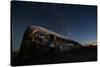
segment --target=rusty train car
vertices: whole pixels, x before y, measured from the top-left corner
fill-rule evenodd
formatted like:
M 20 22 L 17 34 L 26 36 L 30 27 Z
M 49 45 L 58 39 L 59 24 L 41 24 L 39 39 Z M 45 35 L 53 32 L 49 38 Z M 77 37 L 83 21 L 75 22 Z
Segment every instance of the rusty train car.
M 54 32 L 42 27 L 38 26 L 29 26 L 26 30 L 24 34 L 22 42 L 20 48 L 19 53 L 19 57 L 24 58 L 22 59 L 26 59 L 35 57 L 34 58 L 45 56 L 52 55 L 56 55 L 61 53 L 66 52 L 73 50 L 75 50 L 81 47 L 81 44 L 76 41 L 75 41 L 64 36 L 60 34 Z

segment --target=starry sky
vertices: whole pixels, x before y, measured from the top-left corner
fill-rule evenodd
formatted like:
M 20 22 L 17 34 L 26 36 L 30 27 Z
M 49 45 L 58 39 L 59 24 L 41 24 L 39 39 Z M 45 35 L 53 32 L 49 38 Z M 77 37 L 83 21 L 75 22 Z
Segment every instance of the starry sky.
M 53 31 L 61 34 L 74 40 L 80 42 L 78 43 L 84 44 L 94 42 L 96 42 L 97 38 L 97 6 L 89 5 L 91 6 L 87 5 L 80 5 L 64 4 L 59 4 L 55 3 L 57 4 L 51 3 L 53 4 L 48 3 L 34 2 L 30 2 L 16 1 L 12 1 L 11 4 L 11 16 L 12 32 L 12 50 L 19 50 L 20 45 L 22 40 L 25 29 L 30 25 L 34 25 L 41 26 Z

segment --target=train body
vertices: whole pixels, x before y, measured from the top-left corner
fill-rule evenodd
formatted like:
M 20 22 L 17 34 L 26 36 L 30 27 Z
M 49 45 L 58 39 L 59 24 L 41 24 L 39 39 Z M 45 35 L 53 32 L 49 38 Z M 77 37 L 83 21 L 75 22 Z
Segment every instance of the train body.
M 42 56 L 47 56 L 49 54 L 54 54 L 56 55 L 60 53 L 67 52 L 73 50 L 75 50 L 81 47 L 81 44 L 75 41 L 64 36 L 54 32 L 42 27 L 38 26 L 29 26 L 26 30 L 24 34 L 22 42 L 20 47 L 19 54 L 20 57 L 26 57 L 24 58 L 34 57 L 34 58 Z

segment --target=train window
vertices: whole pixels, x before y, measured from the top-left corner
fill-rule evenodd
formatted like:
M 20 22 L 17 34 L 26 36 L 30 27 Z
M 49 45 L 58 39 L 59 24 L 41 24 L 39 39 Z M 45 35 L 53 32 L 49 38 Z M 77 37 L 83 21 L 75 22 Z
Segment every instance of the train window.
M 44 38 L 44 35 L 42 33 L 38 32 L 35 33 L 35 38 Z
M 63 43 L 63 49 L 66 50 L 66 45 L 67 44 Z
M 66 45 L 63 43 L 62 42 L 59 46 L 61 51 L 64 51 L 66 49 Z
M 36 32 L 34 35 L 35 40 L 38 40 L 40 43 L 44 45 L 47 44 L 48 40 L 48 39 L 45 34 L 44 34 L 41 32 Z
M 50 47 L 55 47 L 55 43 L 53 42 L 51 42 L 50 45 Z
M 60 50 L 63 51 L 63 47 L 64 46 L 60 45 Z

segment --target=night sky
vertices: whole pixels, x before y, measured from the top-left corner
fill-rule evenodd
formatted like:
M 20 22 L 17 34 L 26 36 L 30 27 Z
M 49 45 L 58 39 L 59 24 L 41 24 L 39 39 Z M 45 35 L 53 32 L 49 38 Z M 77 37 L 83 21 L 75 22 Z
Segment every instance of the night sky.
M 70 38 L 74 40 L 80 42 L 78 43 L 84 44 L 94 42 L 96 42 L 97 30 L 97 7 L 95 6 L 78 5 L 62 4 L 56 4 L 44 3 L 28 2 L 24 2 L 18 1 L 20 2 L 12 1 L 11 8 L 11 13 L 12 29 L 12 49 L 14 50 L 18 50 L 20 46 L 23 36 L 24 32 L 27 27 L 27 26 L 32 25 L 36 25 L 44 27 L 50 30 L 54 31 Z

